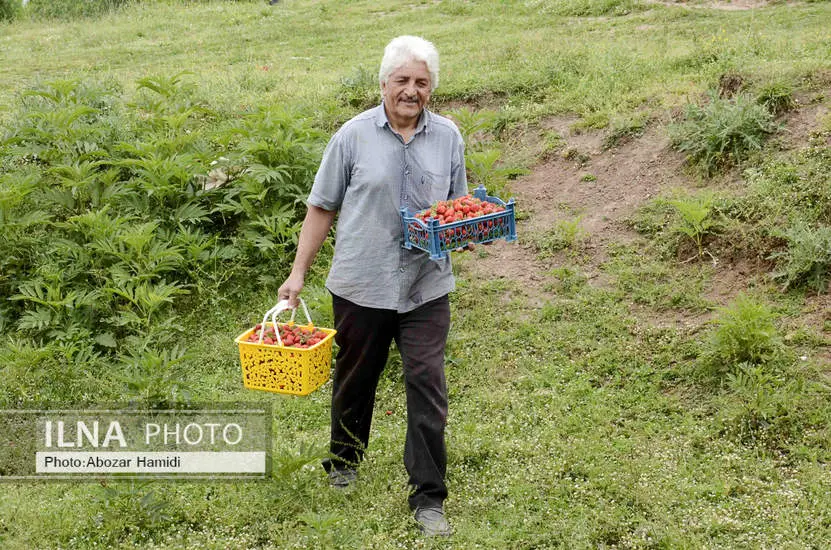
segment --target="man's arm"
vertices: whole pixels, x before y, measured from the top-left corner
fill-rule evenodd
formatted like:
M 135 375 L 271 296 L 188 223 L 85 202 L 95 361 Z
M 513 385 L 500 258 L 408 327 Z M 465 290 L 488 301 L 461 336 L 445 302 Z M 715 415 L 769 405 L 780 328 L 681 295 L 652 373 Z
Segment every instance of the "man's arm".
M 312 264 L 332 225 L 336 214 L 335 210 L 327 210 L 310 204 L 300 232 L 297 251 L 291 273 L 278 290 L 278 300 L 287 299 L 292 307 L 296 307 L 298 303 L 297 297 L 303 288 L 306 274 Z

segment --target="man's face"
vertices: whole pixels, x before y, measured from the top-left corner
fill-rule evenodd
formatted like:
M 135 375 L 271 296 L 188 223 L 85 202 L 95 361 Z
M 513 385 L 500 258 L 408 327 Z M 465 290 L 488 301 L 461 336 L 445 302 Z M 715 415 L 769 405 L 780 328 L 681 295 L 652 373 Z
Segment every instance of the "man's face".
M 411 60 L 393 71 L 389 76 L 388 80 L 381 85 L 384 102 L 389 116 L 400 122 L 414 122 L 430 99 L 431 89 L 431 78 L 426 64 L 422 61 Z

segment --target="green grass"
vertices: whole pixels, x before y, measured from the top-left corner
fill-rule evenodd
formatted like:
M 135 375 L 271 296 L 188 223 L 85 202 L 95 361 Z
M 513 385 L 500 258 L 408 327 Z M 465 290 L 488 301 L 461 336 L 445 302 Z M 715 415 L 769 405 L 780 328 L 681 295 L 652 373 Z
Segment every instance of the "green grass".
M 469 268 L 475 257 L 460 258 L 446 363 L 451 407 L 448 429 L 448 512 L 457 532 L 448 546 L 462 548 L 822 548 L 831 537 L 831 416 L 828 412 L 828 324 L 800 326 L 817 272 L 827 279 L 827 258 L 804 253 L 810 240 L 792 232 L 761 255 L 779 251 L 788 294 L 761 283 L 756 298 L 720 309 L 709 292 L 719 271 L 707 259 L 681 264 L 678 245 L 718 252 L 741 223 L 752 238 L 769 240 L 804 221 L 814 230 L 829 222 L 824 180 L 828 149 L 822 134 L 808 149 L 781 157 L 763 148 L 766 159 L 753 166 L 736 197 L 697 206 L 730 219 L 716 234 L 690 211 L 687 218 L 666 199 L 649 203 L 632 221 L 644 240 L 610 245 L 600 281 L 585 274 L 586 253 L 553 254 L 582 244 L 578 220 L 560 222 L 533 241 L 542 261 L 565 255 L 565 264 L 546 267 L 538 291 L 506 279 L 474 279 Z M 481 147 L 481 165 L 499 152 L 499 166 L 526 165 L 565 146 L 561 137 L 534 125 L 547 114 L 576 114 L 581 128 L 606 128 L 610 147 L 669 117 L 666 111 L 700 99 L 727 72 L 751 76 L 757 100 L 776 113 L 788 110 L 793 93 L 827 89 L 830 4 L 778 5 L 742 12 L 614 0 L 503 2 L 305 1 L 279 2 L 134 2 L 97 21 L 0 23 L 0 128 L 5 136 L 16 119 L 22 91 L 62 78 L 106 84 L 137 105 L 117 108 L 147 112 L 139 79 L 191 71 L 192 101 L 231 119 L 264 107 L 284 107 L 326 135 L 372 99 L 376 67 L 384 44 L 395 34 L 418 33 L 436 42 L 442 55 L 441 85 L 434 99 L 438 109 L 458 112 Z M 406 507 L 406 474 L 402 462 L 406 417 L 399 359 L 393 354 L 379 386 L 371 443 L 358 488 L 342 493 L 329 490 L 319 462 L 328 438 L 330 383 L 304 399 L 249 391 L 240 385 L 239 359 L 232 340 L 271 306 L 290 252 L 270 258 L 243 278 L 199 280 L 200 291 L 182 297 L 173 310 L 188 354 L 167 381 L 201 401 L 259 400 L 273 405 L 275 473 L 268 481 L 244 483 L 86 483 L 0 484 L 0 548 L 440 548 L 448 544 L 419 539 Z M 0 318 L 0 384 L 7 407 L 34 402 L 116 399 L 129 391 L 112 356 L 89 357 L 56 342 L 41 347 Z M 304 293 L 319 325 L 331 326 L 331 307 L 322 285 L 329 250 L 317 263 Z M 26 181 L 3 181 L 0 212 L 8 212 Z M 195 117 L 190 135 L 213 136 L 218 122 Z M 223 142 L 210 136 L 196 147 L 202 154 Z M 135 128 L 119 127 L 112 133 L 126 136 Z M 55 138 L 51 154 L 64 154 Z M 54 182 L 73 174 L 58 170 Z
M 86 21 L 44 24 L 23 21 L 3 28 L 0 104 L 8 104 L 14 91 L 43 76 L 110 75 L 133 91 L 136 79 L 151 73 L 189 70 L 200 76 L 207 94 L 236 105 L 267 102 L 290 102 L 318 110 L 327 121 L 343 119 L 342 108 L 335 100 L 337 88 L 361 66 L 376 68 L 385 42 L 396 33 L 418 32 L 436 42 L 442 54 L 442 81 L 436 100 L 501 96 L 516 117 L 535 117 L 554 112 L 571 112 L 600 121 L 643 105 L 675 105 L 687 95 L 716 84 L 720 74 L 738 67 L 760 74 L 787 78 L 811 74 L 827 66 L 826 33 L 822 22 L 828 6 L 817 4 L 793 10 L 783 6 L 749 12 L 729 13 L 648 5 L 628 15 L 607 20 L 564 16 L 528 3 L 507 8 L 497 3 L 466 4 L 464 17 L 453 16 L 453 2 L 420 4 L 398 1 L 379 6 L 372 2 L 356 1 L 345 4 L 324 2 L 287 2 L 271 7 L 254 2 L 148 3 L 134 4 L 91 25 Z M 366 19 L 373 23 L 356 37 L 353 24 Z
M 605 271 L 614 276 L 618 290 L 635 303 L 647 306 L 656 311 L 679 310 L 687 310 L 693 312 L 707 311 L 712 305 L 702 295 L 712 276 L 712 269 L 706 262 L 683 267 L 669 263 L 654 250 L 622 245 L 611 246 L 610 253 L 611 258 L 604 267 Z

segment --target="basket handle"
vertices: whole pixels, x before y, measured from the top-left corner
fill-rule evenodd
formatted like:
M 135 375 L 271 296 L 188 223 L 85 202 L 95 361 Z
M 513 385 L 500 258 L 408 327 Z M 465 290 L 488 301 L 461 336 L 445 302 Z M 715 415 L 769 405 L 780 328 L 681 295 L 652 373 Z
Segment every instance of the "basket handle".
M 274 306 L 265 313 L 261 325 L 259 340 L 259 344 L 262 344 L 267 320 L 270 315 L 274 329 L 278 342 L 282 347 L 282 340 L 279 334 L 277 327 L 276 317 L 282 312 L 289 309 L 293 310 L 289 321 L 293 322 L 295 318 L 296 308 L 291 307 L 288 300 L 281 300 Z M 299 300 L 306 318 L 307 324 L 313 326 L 307 307 L 303 299 L 298 297 Z

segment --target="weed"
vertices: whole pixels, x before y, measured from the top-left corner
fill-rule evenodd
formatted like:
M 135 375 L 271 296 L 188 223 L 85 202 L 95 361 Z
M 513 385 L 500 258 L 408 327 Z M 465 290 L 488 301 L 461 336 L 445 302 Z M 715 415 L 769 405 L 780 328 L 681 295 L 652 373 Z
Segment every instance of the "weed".
M 178 512 L 170 507 L 169 503 L 158 495 L 156 490 L 152 488 L 152 482 L 130 482 L 124 483 L 103 484 L 100 488 L 100 494 L 97 499 L 100 510 L 95 519 L 97 529 L 101 540 L 114 544 L 125 537 L 131 537 L 141 541 L 150 541 L 175 521 Z
M 331 512 L 319 513 L 308 511 L 301 514 L 298 519 L 305 525 L 306 542 L 309 547 L 343 548 L 356 545 L 359 541 L 358 534 L 348 527 L 349 521 L 339 514 Z
M 788 443 L 801 434 L 804 423 L 798 410 L 798 403 L 805 390 L 804 383 L 801 378 L 790 376 L 787 380 L 773 375 L 764 367 L 747 363 L 742 363 L 736 366 L 735 371 L 727 374 L 727 386 L 732 395 L 722 412 L 722 416 L 719 420 L 723 434 L 747 445 L 760 446 L 772 450 L 779 450 L 787 448 Z
M 831 227 L 825 226 L 813 228 L 803 223 L 799 223 L 782 232 L 780 236 L 786 241 L 786 250 L 772 253 L 771 258 L 777 260 L 777 270 L 772 273 L 773 278 L 782 281 L 783 289 L 804 285 L 818 293 L 824 292 L 831 277 Z
M 581 175 L 580 180 L 582 182 L 595 182 L 597 181 L 597 177 L 595 175 L 588 173 Z
M 550 159 L 553 155 L 564 147 L 566 143 L 565 139 L 556 131 L 545 131 L 542 136 L 542 144 L 538 154 L 539 160 L 544 161 Z
M 609 250 L 610 260 L 603 267 L 604 271 L 615 277 L 616 285 L 626 297 L 636 303 L 648 305 L 657 310 L 678 309 L 705 311 L 711 307 L 710 303 L 701 295 L 708 278 L 708 270 L 706 265 L 694 265 L 679 272 L 680 266 L 671 266 L 654 255 L 653 251 L 650 247 L 613 245 Z
M 476 148 L 481 143 L 487 139 L 487 135 L 491 133 L 497 120 L 498 114 L 496 111 L 488 110 L 472 110 L 466 106 L 446 111 L 447 115 L 451 117 L 456 123 L 461 133 L 468 148 Z
M 127 114 L 117 88 L 63 80 L 24 92 L 0 151 L 10 170 L 0 177 L 0 219 L 2 225 L 0 290 L 3 324 L 39 340 L 82 344 L 89 341 L 107 353 L 118 353 L 133 340 L 150 338 L 163 347 L 180 333 L 173 313 L 178 298 L 215 281 L 229 281 L 247 261 L 251 266 L 293 249 L 300 222 L 302 200 L 313 175 L 320 137 L 282 111 L 263 109 L 244 115 L 222 129 L 204 125 L 214 121 L 215 113 L 195 99 L 196 86 L 182 73 L 140 78 L 135 118 Z M 211 188 L 198 177 L 216 156 L 223 160 L 214 164 Z M 210 154 L 211 143 L 222 144 L 224 156 Z
M 608 132 L 604 138 L 603 143 L 604 149 L 609 149 L 625 142 L 631 139 L 642 135 L 649 121 L 649 115 L 643 111 L 626 117 L 618 117 L 612 120 Z
M 582 118 L 571 126 L 571 130 L 578 134 L 583 132 L 585 130 L 599 130 L 607 127 L 610 122 L 610 114 L 605 111 L 592 111 L 583 115 Z
M 705 194 L 690 198 L 681 198 L 668 201 L 670 205 L 674 207 L 678 215 L 676 222 L 671 226 L 671 230 L 687 237 L 695 244 L 697 251 L 697 257 L 701 257 L 704 253 L 703 242 L 705 237 L 713 233 L 718 224 L 712 217 L 712 212 L 714 199 L 712 195 Z
M 565 295 L 572 295 L 581 290 L 587 284 L 587 278 L 585 274 L 571 267 L 563 266 L 551 270 L 549 274 L 556 279 L 556 283 L 549 288 L 549 290 L 555 290 Z M 545 317 L 546 313 L 541 315 Z
M 469 15 L 472 11 L 472 7 L 462 0 L 448 0 L 450 1 L 440 3 L 439 9 L 441 13 L 453 16 Z
M 777 264 L 772 276 L 786 288 L 807 287 L 818 292 L 827 287 L 829 258 L 827 226 L 831 221 L 831 187 L 827 186 L 826 175 L 831 168 L 831 159 L 827 147 L 815 144 L 767 161 L 757 168 L 747 170 L 745 176 L 748 183 L 747 193 L 728 202 L 725 213 L 744 225 L 752 239 L 747 246 L 761 259 L 775 260 Z
M 826 133 L 826 134 L 831 133 L 831 112 L 821 118 L 820 123 L 820 131 Z
M 571 220 L 559 219 L 551 229 L 547 231 L 539 238 L 534 241 L 534 245 L 541 257 L 546 257 L 559 251 L 566 249 L 576 249 L 583 241 L 587 236 L 580 225 L 581 217 L 576 218 Z
M 566 148 L 561 154 L 562 158 L 569 160 L 575 161 L 581 165 L 581 166 L 587 163 L 591 158 L 591 154 L 579 150 L 575 148 Z
M 378 104 L 380 96 L 380 91 L 377 73 L 370 70 L 363 65 L 359 65 L 352 70 L 351 74 L 341 79 L 340 88 L 337 94 L 338 100 L 343 104 L 362 111 Z
M 465 155 L 466 169 L 473 183 L 485 186 L 490 195 L 503 197 L 507 191 L 506 187 L 509 180 L 519 175 L 526 174 L 527 170 L 514 167 L 498 167 L 497 164 L 501 157 L 501 152 L 497 149 L 488 149 L 477 151 L 470 151 Z
M 0 359 L 3 363 L 0 380 L 0 404 L 8 408 L 14 408 L 30 405 L 41 406 L 51 403 L 88 403 L 103 395 L 112 395 L 109 381 L 102 380 L 101 373 L 107 371 L 100 356 L 90 343 L 83 347 L 75 342 L 49 344 L 37 346 L 26 340 L 16 338 L 0 344 Z
M 125 396 L 133 402 L 145 407 L 160 408 L 174 404 L 187 402 L 191 399 L 189 393 L 182 383 L 184 376 L 181 365 L 187 360 L 186 349 L 175 345 L 171 348 L 159 351 L 148 347 L 131 350 L 130 354 L 123 356 L 120 377 L 126 389 Z
M 311 464 L 318 464 L 329 455 L 326 449 L 319 446 L 311 445 L 301 444 L 297 453 L 287 451 L 277 455 L 274 460 L 274 476 L 282 482 L 287 482 L 289 478 L 304 467 Z
M 728 307 L 720 308 L 718 317 L 714 321 L 703 355 L 710 375 L 719 377 L 731 373 L 735 373 L 739 365 L 745 364 L 753 366 L 762 365 L 774 365 L 784 354 L 784 344 L 775 324 L 776 316 L 766 304 L 748 294 L 741 294 Z
M 784 228 L 801 222 L 813 225 L 831 225 L 831 187 L 827 183 L 826 175 L 831 168 L 831 154 L 826 146 L 810 146 L 781 158 L 771 159 L 758 168 L 748 171 L 746 177 L 749 184 L 745 207 L 747 218 L 769 228 Z
M 756 94 L 756 101 L 767 109 L 772 115 L 777 116 L 796 107 L 796 102 L 793 95 L 794 91 L 792 85 L 785 81 L 776 81 L 763 85 Z
M 683 121 L 669 126 L 672 144 L 677 150 L 686 153 L 689 161 L 697 165 L 708 175 L 712 175 L 719 169 L 740 163 L 752 153 L 760 150 L 767 135 L 776 131 L 777 127 L 768 111 L 746 94 L 737 94 L 733 99 L 721 99 L 714 91 L 709 94 L 709 102 L 702 106 L 688 103 Z
M 638 207 L 635 213 L 627 220 L 627 224 L 636 231 L 646 236 L 653 237 L 669 226 L 673 219 L 677 214 L 677 210 L 671 206 L 667 200 L 663 198 L 656 198 L 645 203 Z

